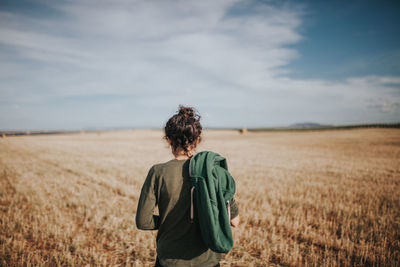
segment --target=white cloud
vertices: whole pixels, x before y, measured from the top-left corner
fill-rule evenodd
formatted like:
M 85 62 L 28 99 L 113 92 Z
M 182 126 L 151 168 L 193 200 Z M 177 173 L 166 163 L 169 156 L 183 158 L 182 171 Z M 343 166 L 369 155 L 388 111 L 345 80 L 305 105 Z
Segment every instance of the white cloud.
M 299 32 L 302 10 L 294 6 L 275 6 L 261 5 L 250 9 L 248 2 L 236 1 L 139 1 L 88 1 L 48 2 L 60 15 L 34 17 L 10 12 L 0 12 L 0 77 L 0 92 L 3 109 L 17 105 L 24 124 L 31 118 L 37 124 L 21 125 L 15 123 L 5 115 L 0 115 L 0 124 L 8 128 L 60 125 L 52 122 L 58 115 L 60 121 L 68 117 L 69 127 L 84 127 L 85 122 L 79 119 L 75 125 L 72 116 L 78 116 L 79 112 L 71 112 L 71 107 L 84 113 L 88 105 L 99 114 L 105 109 L 131 114 L 111 117 L 109 122 L 103 122 L 97 117 L 93 120 L 101 124 L 146 124 L 146 119 L 157 126 L 169 112 L 173 111 L 180 102 L 194 105 L 207 114 L 208 124 L 214 126 L 240 126 L 245 123 L 249 126 L 280 125 L 294 122 L 315 120 L 329 123 L 360 122 L 366 119 L 365 112 L 374 112 L 373 119 L 390 121 L 400 112 L 398 104 L 388 104 L 391 116 L 385 116 L 375 110 L 379 103 L 397 103 L 399 96 L 396 92 L 396 88 L 387 84 L 398 83 L 399 78 L 374 76 L 353 78 L 340 82 L 317 80 L 297 80 L 286 77 L 285 66 L 298 55 L 295 49 L 287 47 L 303 39 Z M 117 95 L 132 99 L 133 104 L 103 99 L 106 95 Z M 133 116 L 145 108 L 149 108 L 151 118 Z M 246 9 L 239 14 L 229 13 L 238 5 Z M 87 96 L 86 101 L 91 103 L 72 102 L 80 96 Z M 48 118 L 41 120 L 40 116 Z M 46 109 L 53 115 L 47 114 Z

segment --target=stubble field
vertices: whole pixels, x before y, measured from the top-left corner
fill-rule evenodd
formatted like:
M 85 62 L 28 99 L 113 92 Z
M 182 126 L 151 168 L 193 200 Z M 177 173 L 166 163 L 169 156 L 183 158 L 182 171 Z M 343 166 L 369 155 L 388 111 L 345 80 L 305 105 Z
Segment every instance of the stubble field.
M 358 129 L 350 130 L 295 132 L 250 132 L 242 136 L 235 131 L 205 131 L 203 141 L 197 150 L 214 150 L 227 158 L 230 170 L 237 183 L 237 200 L 241 216 L 241 225 L 234 230 L 235 244 L 233 250 L 223 258 L 221 266 L 400 266 L 400 129 Z M 10 137 L 0 139 L 0 266 L 152 266 L 155 259 L 155 232 L 139 231 L 135 225 L 135 213 L 141 186 L 150 167 L 154 164 L 171 160 L 171 154 L 159 131 L 138 130 L 116 132 Z

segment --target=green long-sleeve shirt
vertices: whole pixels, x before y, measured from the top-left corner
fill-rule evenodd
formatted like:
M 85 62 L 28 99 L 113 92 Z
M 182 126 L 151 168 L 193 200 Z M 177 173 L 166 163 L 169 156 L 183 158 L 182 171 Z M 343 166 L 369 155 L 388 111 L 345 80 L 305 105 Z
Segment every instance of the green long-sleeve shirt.
M 205 246 L 202 239 L 198 221 L 196 217 L 192 224 L 190 220 L 190 192 L 191 184 L 189 174 L 189 160 L 178 160 L 174 159 L 164 163 L 155 165 L 150 169 L 143 186 L 138 204 L 136 219 L 137 228 L 144 230 L 158 230 L 157 237 L 157 255 L 160 261 L 163 266 L 214 266 L 221 260 L 221 254 L 213 252 Z M 238 216 L 238 208 L 234 200 L 231 203 L 231 218 Z M 154 209 L 158 204 L 159 215 L 154 215 Z

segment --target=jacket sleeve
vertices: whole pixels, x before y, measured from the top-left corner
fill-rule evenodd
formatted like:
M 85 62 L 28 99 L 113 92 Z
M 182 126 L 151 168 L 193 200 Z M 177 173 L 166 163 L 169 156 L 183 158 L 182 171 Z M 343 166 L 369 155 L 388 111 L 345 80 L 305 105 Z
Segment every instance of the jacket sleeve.
M 238 206 L 234 198 L 230 201 L 230 202 L 231 219 L 232 219 L 236 217 L 239 215 L 239 211 Z
M 156 176 L 154 170 L 154 165 L 149 171 L 145 181 L 143 185 L 138 203 L 136 217 L 136 224 L 138 229 L 145 230 L 155 230 L 159 228 L 159 220 L 160 222 L 159 216 L 153 215 L 155 207 L 157 204 L 157 197 L 155 187 L 155 182 Z

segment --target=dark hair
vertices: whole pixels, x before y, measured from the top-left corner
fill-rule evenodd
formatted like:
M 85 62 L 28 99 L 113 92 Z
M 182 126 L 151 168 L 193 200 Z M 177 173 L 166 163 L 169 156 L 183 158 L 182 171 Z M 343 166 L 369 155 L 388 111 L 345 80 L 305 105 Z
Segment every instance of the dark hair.
M 195 148 L 196 142 L 197 139 L 201 140 L 200 134 L 201 136 L 202 127 L 200 121 L 201 116 L 191 107 L 186 107 L 180 104 L 177 114 L 173 115 L 167 122 L 165 128 L 165 134 L 164 138 L 170 140 L 172 146 L 174 151 L 175 151 L 179 148 L 183 149 L 186 153 L 191 149 Z

